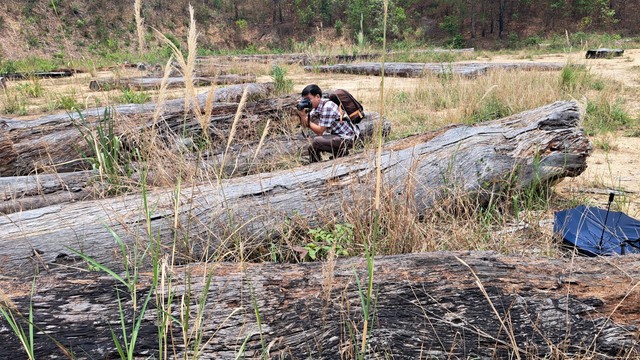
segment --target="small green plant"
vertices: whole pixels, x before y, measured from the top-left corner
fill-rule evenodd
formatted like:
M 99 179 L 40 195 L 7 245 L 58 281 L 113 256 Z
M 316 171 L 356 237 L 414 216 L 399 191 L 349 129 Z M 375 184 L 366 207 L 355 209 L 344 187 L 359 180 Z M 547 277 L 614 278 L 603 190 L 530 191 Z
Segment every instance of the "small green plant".
M 473 109 L 472 113 L 467 116 L 465 123 L 471 124 L 486 121 L 492 120 L 504 117 L 509 115 L 513 112 L 509 106 L 503 102 L 496 96 L 491 96 L 482 101 L 477 108 Z
M 44 88 L 40 82 L 36 79 L 31 80 L 33 81 L 17 85 L 16 88 L 19 92 L 28 97 L 34 98 L 38 98 L 44 96 Z
M 580 89 L 584 86 L 590 84 L 590 77 L 587 69 L 583 67 L 577 66 L 570 64 L 566 64 L 562 69 L 560 73 L 560 78 L 559 82 L 562 90 L 571 93 Z
M 354 237 L 354 225 L 346 223 L 348 224 L 336 224 L 331 230 L 327 230 L 319 228 L 309 230 L 308 233 L 312 238 L 314 240 L 303 247 L 308 251 L 305 258 L 313 261 L 323 259 L 327 257 L 331 251 L 334 251 L 336 256 L 348 256 L 350 247 L 352 246 Z
M 133 173 L 133 169 L 131 165 L 133 155 L 123 150 L 123 146 L 119 137 L 115 134 L 114 125 L 114 120 L 109 109 L 106 108 L 102 117 L 93 124 L 89 124 L 79 111 L 80 122 L 75 122 L 75 126 L 81 134 L 89 149 L 91 149 L 91 153 L 86 153 L 80 150 L 80 154 L 91 164 L 93 169 L 99 171 L 101 178 L 106 178 L 107 182 L 115 186 L 115 191 L 120 192 L 122 184 L 120 180 L 122 176 L 129 176 Z
M 633 119 L 624 109 L 620 101 L 611 102 L 604 100 L 598 101 L 590 101 L 587 105 L 584 123 L 585 129 L 588 135 L 594 135 L 614 131 L 629 126 L 633 124 Z
M 246 29 L 248 27 L 248 23 L 247 20 L 243 19 L 240 19 L 235 21 L 235 25 L 240 29 Z
M 54 101 L 54 105 L 55 109 L 62 109 L 66 110 L 73 111 L 84 109 L 84 105 L 77 100 L 74 93 L 69 95 L 61 95 Z
M 16 73 L 17 71 L 17 66 L 15 61 L 9 60 L 0 60 L 0 74 L 7 74 Z
M 598 149 L 602 150 L 606 153 L 607 153 L 614 149 L 615 147 L 610 141 L 610 139 L 606 138 L 601 138 L 603 139 L 598 139 L 594 140 L 594 146 Z
M 142 104 L 147 102 L 152 98 L 149 94 L 145 92 L 137 91 L 126 89 L 119 98 L 120 102 L 130 104 Z
M 286 78 L 287 70 L 279 65 L 274 65 L 271 72 L 271 76 L 274 81 L 275 85 L 275 90 L 277 94 L 287 94 L 292 92 L 293 86 L 293 81 Z
M 25 99 L 21 96 L 19 96 L 13 92 L 5 90 L 2 97 L 3 113 L 7 114 L 26 115 L 27 113 L 26 103 Z

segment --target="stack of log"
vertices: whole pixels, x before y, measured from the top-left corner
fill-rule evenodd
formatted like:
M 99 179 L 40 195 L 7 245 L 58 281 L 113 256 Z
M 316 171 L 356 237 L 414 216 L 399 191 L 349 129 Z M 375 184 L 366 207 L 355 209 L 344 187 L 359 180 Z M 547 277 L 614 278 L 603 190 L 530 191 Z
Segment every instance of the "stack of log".
M 197 58 L 197 64 L 208 66 L 229 62 L 247 62 L 270 63 L 278 63 L 308 65 L 321 63 L 323 64 L 337 62 L 344 62 L 360 60 L 368 60 L 382 57 L 383 53 L 374 53 L 325 55 L 312 55 L 300 53 L 276 54 L 231 55 L 225 56 L 209 56 Z M 475 48 L 466 48 L 464 49 L 431 49 L 400 51 L 390 51 L 385 54 L 389 56 L 401 54 L 411 54 L 442 53 L 442 52 L 455 53 L 473 52 Z
M 160 189 L 147 193 L 147 201 L 158 209 L 147 225 L 140 223 L 141 194 L 131 194 L 121 197 L 54 205 L 11 214 L 0 219 L 0 253 L 7 254 L 3 264 L 7 270 L 34 266 L 40 263 L 49 266 L 74 258 L 68 248 L 85 249 L 89 255 L 112 266 L 117 266 L 112 255 L 112 230 L 128 244 L 149 230 L 162 243 L 169 243 L 176 238 L 189 238 L 191 247 L 184 250 L 188 257 L 201 257 L 201 251 L 213 253 L 221 246 L 225 248 L 230 224 L 243 224 L 236 230 L 239 237 L 255 240 L 244 247 L 247 254 L 261 247 L 286 219 L 299 218 L 310 224 L 321 224 L 328 214 L 340 214 L 344 202 L 362 201 L 365 208 L 375 193 L 375 155 L 367 151 L 357 155 L 303 167 L 192 185 L 182 192 L 179 207 L 174 204 L 174 189 Z M 499 193 L 514 185 L 504 179 L 517 179 L 519 186 L 551 183 L 567 176 L 578 176 L 586 167 L 586 160 L 592 146 L 579 129 L 579 110 L 574 102 L 560 102 L 502 119 L 473 126 L 456 126 L 424 142 L 419 136 L 408 143 L 391 144 L 382 155 L 380 164 L 386 191 L 399 195 L 419 212 L 423 212 L 435 202 L 451 193 L 451 186 L 480 199 Z M 36 263 L 24 262 L 37 252 Z
M 323 225 L 327 214 L 340 218 L 345 203 L 367 210 L 373 204 L 377 165 L 381 169 L 384 192 L 414 207 L 420 214 L 451 192 L 451 186 L 479 199 L 506 191 L 506 187 L 549 184 L 584 172 L 592 146 L 580 129 L 580 112 L 576 102 L 561 101 L 500 119 L 471 126 L 460 125 L 387 144 L 379 160 L 372 149 L 347 157 L 291 169 L 183 186 L 177 197 L 175 188 L 150 189 L 147 193 L 37 207 L 0 216 L 0 284 L 2 299 L 11 311 L 26 314 L 33 308 L 36 357 L 65 356 L 100 358 L 117 356 L 112 334 L 122 315 L 127 329 L 134 313 L 141 319 L 134 357 L 158 357 L 158 319 L 169 314 L 174 319 L 184 319 L 183 304 L 203 311 L 201 326 L 190 316 L 189 329 L 199 329 L 202 338 L 201 357 L 212 358 L 353 358 L 360 351 L 363 327 L 368 323 L 366 357 L 418 358 L 428 356 L 439 358 L 546 358 L 554 356 L 638 356 L 637 258 L 604 260 L 504 257 L 489 253 L 438 253 L 377 257 L 373 264 L 371 317 L 365 322 L 361 284 L 368 284 L 367 260 L 359 258 L 308 264 L 243 264 L 192 262 L 216 254 L 227 254 L 231 239 L 250 239 L 242 246 L 245 254 L 269 245 L 282 223 L 295 218 L 317 226 Z M 114 234 L 125 248 L 149 246 L 150 237 L 158 246 L 160 260 L 171 249 L 178 249 L 176 260 L 186 264 L 162 271 L 171 278 L 172 298 L 162 289 L 153 289 L 150 263 L 143 261 L 135 286 L 127 287 L 112 276 L 78 270 L 82 259 L 72 248 L 121 274 L 124 269 Z M 3 119 L 3 128 L 0 150 L 3 154 L 14 145 L 18 133 L 35 137 L 62 124 L 41 119 L 35 131 Z M 165 329 L 172 357 L 184 357 L 194 352 L 177 322 Z M 3 319 L 0 323 L 0 341 L 7 358 L 21 356 L 21 345 Z M 246 111 L 282 107 L 292 108 L 297 96 L 254 101 Z M 226 114 L 221 103 L 212 123 L 220 127 Z M 157 299 L 153 294 L 146 311 L 140 312 L 145 297 L 153 292 L 166 295 Z M 34 293 L 30 293 L 32 274 L 38 270 Z M 19 173 L 6 161 L 2 171 Z M 171 128 L 171 110 L 164 126 Z M 143 204 L 154 204 L 147 214 Z M 26 186 L 14 193 L 31 192 Z M 126 293 L 135 288 L 136 297 Z M 24 153 L 13 151 L 18 159 Z
M 8 213 L 71 201 L 92 198 L 97 189 L 92 186 L 96 173 L 84 170 L 91 167 L 80 155 L 93 156 L 92 150 L 80 130 L 89 131 L 104 118 L 105 111 L 110 111 L 118 124 L 126 122 L 127 126 L 116 126 L 116 135 L 125 146 L 134 147 L 134 136 L 155 127 L 160 137 L 165 137 L 166 142 L 176 143 L 173 139 L 178 133 L 181 138 L 178 143 L 193 143 L 194 139 L 203 135 L 200 125 L 193 113 L 184 111 L 184 99 L 168 100 L 164 105 L 160 121 L 154 124 L 152 118 L 158 106 L 153 103 L 138 105 L 121 105 L 111 109 L 105 108 L 91 109 L 75 114 L 55 114 L 32 120 L 0 119 L 0 178 L 0 192 L 3 196 L 0 212 Z M 248 131 L 246 136 L 233 142 L 230 148 L 226 150 L 224 138 L 210 146 L 210 152 L 205 154 L 205 162 L 200 164 L 204 170 L 216 170 L 216 174 L 220 174 L 220 166 L 225 158 L 222 174 L 228 177 L 245 175 L 270 167 L 275 167 L 293 157 L 300 157 L 301 151 L 308 143 L 310 134 L 302 131 L 286 134 L 283 130 L 282 118 L 293 115 L 294 105 L 299 97 L 292 95 L 270 97 L 275 87 L 270 83 L 253 84 L 216 88 L 208 132 L 213 142 L 219 134 L 228 134 L 238 108 L 238 101 L 246 89 L 249 102 L 245 104 L 237 128 L 255 129 L 270 118 L 275 120 L 271 127 L 278 130 L 269 135 L 262 145 L 258 147 L 259 139 L 255 131 Z M 390 130 L 390 124 L 376 113 L 368 112 L 367 119 L 360 124 L 362 135 L 365 141 L 373 135 L 375 126 L 382 124 L 386 135 Z M 208 92 L 198 95 L 199 106 L 203 108 L 208 97 Z
M 117 89 L 122 90 L 156 90 L 160 88 L 163 78 L 159 77 L 138 77 L 119 79 L 114 78 L 102 79 L 95 79 L 90 82 L 89 87 L 92 91 L 111 90 Z M 200 86 L 223 85 L 235 84 L 252 83 L 256 81 L 256 75 L 240 75 L 231 74 L 227 75 L 219 75 L 215 77 L 196 77 L 192 79 L 193 86 Z M 186 86 L 184 77 L 170 77 L 166 79 L 166 88 L 178 88 Z

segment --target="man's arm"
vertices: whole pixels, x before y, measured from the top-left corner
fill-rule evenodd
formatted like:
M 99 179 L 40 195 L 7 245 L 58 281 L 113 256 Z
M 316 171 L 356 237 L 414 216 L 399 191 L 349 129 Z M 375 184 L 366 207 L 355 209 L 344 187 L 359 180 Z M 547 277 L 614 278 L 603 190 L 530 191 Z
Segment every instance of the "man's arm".
M 309 117 L 307 112 L 303 110 L 302 111 L 298 111 L 298 115 L 300 118 L 301 123 L 303 127 L 307 127 L 311 129 L 315 134 L 319 135 L 323 135 L 323 134 L 327 128 L 328 127 L 321 126 L 313 122 L 309 121 Z

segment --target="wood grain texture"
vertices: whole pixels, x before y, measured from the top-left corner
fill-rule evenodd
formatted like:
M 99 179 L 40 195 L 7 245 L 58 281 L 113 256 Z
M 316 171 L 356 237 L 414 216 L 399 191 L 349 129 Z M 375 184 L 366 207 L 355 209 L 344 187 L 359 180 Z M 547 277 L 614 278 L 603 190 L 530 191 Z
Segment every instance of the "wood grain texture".
M 493 253 L 457 253 L 439 252 L 376 257 L 373 281 L 374 307 L 365 358 L 424 359 L 505 359 L 510 358 L 537 359 L 574 357 L 603 359 L 636 358 L 640 349 L 638 342 L 640 261 L 639 257 L 550 259 L 499 256 Z M 363 314 L 356 276 L 362 284 L 368 280 L 366 260 L 359 258 L 350 258 L 331 263 L 275 264 L 197 264 L 175 268 L 171 275 L 174 294 L 171 310 L 174 319 L 181 319 L 181 309 L 189 303 L 193 312 L 189 323 L 193 331 L 197 300 L 203 305 L 202 340 L 202 359 L 264 358 L 261 351 L 268 349 L 267 359 L 354 359 L 363 328 Z M 128 320 L 132 319 L 132 299 L 123 286 L 104 274 L 69 270 L 38 276 L 33 299 L 34 323 L 48 335 L 37 332 L 35 344 L 37 358 L 63 355 L 52 338 L 81 358 L 117 358 L 110 330 L 119 335 L 118 292 Z M 158 307 L 154 296 L 144 317 L 134 353 L 139 358 L 158 357 L 157 330 Z M 30 297 L 30 280 L 2 278 L 2 289 L 14 289 L 9 295 L 14 311 L 28 312 Z M 19 342 L 0 318 L 0 359 L 14 359 L 22 355 Z M 169 357 L 182 358 L 187 350 L 180 327 L 175 321 L 169 329 Z M 138 305 L 150 289 L 150 274 L 142 273 L 137 288 Z

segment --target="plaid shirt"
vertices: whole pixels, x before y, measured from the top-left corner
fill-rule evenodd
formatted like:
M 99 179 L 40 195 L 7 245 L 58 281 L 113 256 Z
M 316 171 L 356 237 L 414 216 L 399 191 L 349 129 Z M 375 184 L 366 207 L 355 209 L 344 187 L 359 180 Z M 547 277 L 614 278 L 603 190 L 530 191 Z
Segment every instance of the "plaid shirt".
M 310 113 L 311 118 L 316 120 L 318 125 L 325 127 L 331 134 L 340 136 L 341 138 L 354 140 L 359 134 L 359 130 L 357 126 L 353 124 L 348 120 L 340 121 L 340 114 L 338 105 L 327 99 L 323 98 L 316 109 L 312 110 Z

